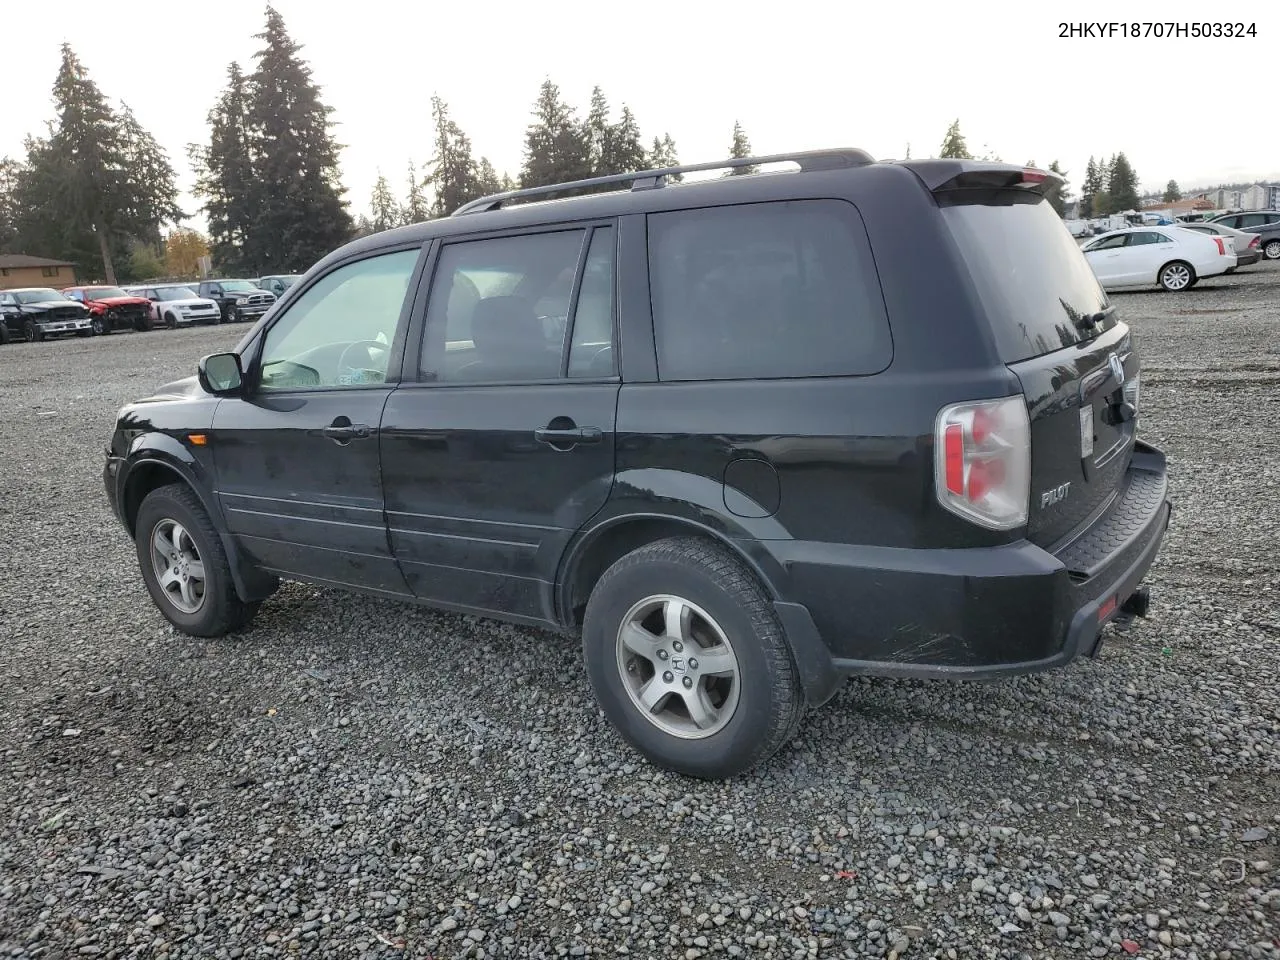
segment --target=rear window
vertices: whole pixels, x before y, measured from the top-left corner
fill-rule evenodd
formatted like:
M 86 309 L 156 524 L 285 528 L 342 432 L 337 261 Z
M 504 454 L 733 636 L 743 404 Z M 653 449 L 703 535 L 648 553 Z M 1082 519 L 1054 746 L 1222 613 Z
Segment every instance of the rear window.
M 806 200 L 727 206 L 655 214 L 648 217 L 652 302 L 660 379 L 680 381 L 863 375 L 881 372 L 891 360 L 892 347 L 886 314 L 865 231 L 855 207 L 841 200 Z
M 1086 332 L 1077 328 L 1075 320 L 1109 309 L 1110 302 L 1078 245 L 1047 201 L 1028 202 L 1013 198 L 1009 203 L 964 203 L 942 207 L 942 215 L 971 274 L 991 325 L 1002 361 L 1010 364 L 1088 341 L 1116 322 L 1110 318 Z

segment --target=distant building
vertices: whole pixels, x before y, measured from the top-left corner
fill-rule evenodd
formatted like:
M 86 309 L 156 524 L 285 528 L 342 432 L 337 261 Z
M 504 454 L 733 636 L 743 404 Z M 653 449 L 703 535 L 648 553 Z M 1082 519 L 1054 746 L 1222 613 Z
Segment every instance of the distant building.
M 31 287 L 49 287 L 57 289 L 74 286 L 77 282 L 74 265 L 65 261 L 30 256 L 23 254 L 0 254 L 0 289 L 13 289 Z
M 1208 200 L 1214 209 L 1231 210 L 1280 210 L 1280 184 L 1257 183 L 1245 188 L 1237 189 L 1220 188 L 1197 195 Z

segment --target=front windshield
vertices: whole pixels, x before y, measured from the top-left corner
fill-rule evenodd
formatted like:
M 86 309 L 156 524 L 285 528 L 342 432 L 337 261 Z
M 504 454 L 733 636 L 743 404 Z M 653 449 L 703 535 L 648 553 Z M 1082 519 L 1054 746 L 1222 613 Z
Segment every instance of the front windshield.
M 242 280 L 232 280 L 230 281 L 222 281 L 221 284 L 224 291 L 229 292 L 254 292 L 260 289 L 248 281 Z
M 27 304 L 54 301 L 61 301 L 67 298 L 50 288 L 40 288 L 15 292 L 17 302 Z
M 88 299 L 101 300 L 116 298 L 126 298 L 132 295 L 117 287 L 94 287 L 85 289 L 85 294 Z
M 188 288 L 182 287 L 177 288 L 159 288 L 157 291 L 158 298 L 162 301 L 172 301 L 197 298 L 197 294 Z

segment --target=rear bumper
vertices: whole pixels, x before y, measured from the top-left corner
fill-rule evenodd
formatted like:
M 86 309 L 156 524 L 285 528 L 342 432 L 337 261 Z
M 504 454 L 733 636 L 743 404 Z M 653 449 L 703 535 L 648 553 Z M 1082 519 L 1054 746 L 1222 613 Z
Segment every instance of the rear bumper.
M 1138 442 L 1122 487 L 1105 511 L 1082 530 L 1048 550 L 1025 540 L 994 548 L 921 550 L 806 543 L 773 544 L 789 576 L 778 611 L 791 640 L 811 700 L 823 701 L 845 675 L 983 678 L 1043 671 L 1098 652 L 1102 629 L 1137 589 L 1158 554 L 1171 514 L 1164 455 L 1154 448 Z

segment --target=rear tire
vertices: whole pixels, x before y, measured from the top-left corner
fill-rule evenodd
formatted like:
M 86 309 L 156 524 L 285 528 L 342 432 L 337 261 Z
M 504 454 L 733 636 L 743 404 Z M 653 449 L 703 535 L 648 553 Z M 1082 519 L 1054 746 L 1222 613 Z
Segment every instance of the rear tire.
M 1158 282 L 1163 289 L 1169 292 L 1182 292 L 1188 289 L 1197 282 L 1195 272 L 1191 265 L 1183 261 L 1172 261 L 1161 268 L 1158 274 Z
M 249 624 L 261 603 L 244 603 L 237 595 L 225 549 L 214 525 L 199 498 L 186 484 L 176 483 L 157 488 L 145 497 L 137 514 L 135 544 L 137 556 L 146 587 L 159 611 L 180 631 L 197 637 L 220 637 Z
M 1266 241 L 1263 245 L 1263 253 L 1267 260 L 1280 260 L 1280 238 Z
M 657 766 L 697 778 L 722 779 L 738 775 L 768 758 L 788 741 L 804 714 L 805 701 L 784 633 L 767 595 L 753 574 L 724 547 L 693 537 L 662 540 L 637 549 L 614 563 L 595 585 L 586 608 L 583 631 L 584 660 L 597 702 L 613 725 L 631 745 Z
M 97 336 L 104 335 L 110 332 L 109 327 L 104 319 L 100 316 L 93 316 L 91 319 L 91 331 L 92 335 Z

